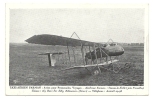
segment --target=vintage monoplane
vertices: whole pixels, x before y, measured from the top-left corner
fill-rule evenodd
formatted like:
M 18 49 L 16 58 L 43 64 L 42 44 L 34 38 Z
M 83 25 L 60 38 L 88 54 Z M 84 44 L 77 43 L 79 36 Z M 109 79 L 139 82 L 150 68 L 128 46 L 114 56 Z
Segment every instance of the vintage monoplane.
M 94 74 L 98 74 L 102 72 L 101 71 L 100 67 L 105 68 L 105 67 L 103 66 L 108 65 L 112 67 L 111 70 L 112 71 L 116 73 L 119 72 L 120 68 L 120 66 L 119 65 L 115 66 L 112 65 L 120 60 L 116 58 L 124 53 L 124 48 L 116 43 L 112 42 L 110 43 L 108 42 L 104 44 L 100 43 L 87 41 L 83 40 L 82 41 L 74 31 L 70 38 L 61 36 L 44 34 L 42 35 L 35 35 L 30 38 L 26 40 L 25 41 L 29 43 L 47 45 L 57 45 L 66 46 L 67 48 L 67 52 L 70 65 L 69 67 L 64 69 L 65 70 L 73 69 L 78 68 L 84 68 L 88 70 L 90 72 Z M 81 52 L 82 59 L 81 57 L 83 64 L 81 65 L 77 65 L 76 62 L 76 56 L 74 47 L 81 47 Z M 52 53 L 44 53 L 39 55 L 48 55 L 49 63 L 50 66 L 54 66 L 56 61 L 53 59 L 52 55 L 60 54 L 61 55 L 65 53 L 63 52 L 56 52 Z M 74 61 L 74 65 L 72 65 L 72 64 L 70 53 L 70 47 L 72 47 L 73 52 L 72 56 L 73 54 Z M 74 34 L 75 35 L 76 35 L 78 39 L 76 39 L 72 38 Z M 94 71 L 92 71 L 87 68 L 92 67 L 93 70 L 94 68 Z M 109 60 L 108 61 L 108 56 L 111 59 Z M 87 48 L 88 46 L 88 50 L 87 52 Z M 113 59 L 110 57 L 114 57 Z M 107 69 L 110 70 L 110 68 Z M 117 71 L 116 69 L 117 67 Z

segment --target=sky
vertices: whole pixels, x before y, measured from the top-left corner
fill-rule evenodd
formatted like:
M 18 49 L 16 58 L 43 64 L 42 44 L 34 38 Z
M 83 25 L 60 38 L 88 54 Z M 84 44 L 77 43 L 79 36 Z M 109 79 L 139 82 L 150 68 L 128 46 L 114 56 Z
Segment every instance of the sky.
M 65 8 L 63 9 L 59 8 L 49 9 L 10 9 L 10 42 L 13 43 L 25 43 L 25 40 L 33 36 L 33 35 L 44 34 L 48 34 L 61 36 L 66 37 L 70 37 L 74 32 L 78 34 L 79 37 L 83 40 L 84 40 L 95 42 L 106 42 L 110 39 L 111 39 L 115 42 L 128 43 L 143 43 L 144 41 L 144 9 L 140 8 L 84 8 L 86 9 L 80 8 L 79 9 L 73 8 Z

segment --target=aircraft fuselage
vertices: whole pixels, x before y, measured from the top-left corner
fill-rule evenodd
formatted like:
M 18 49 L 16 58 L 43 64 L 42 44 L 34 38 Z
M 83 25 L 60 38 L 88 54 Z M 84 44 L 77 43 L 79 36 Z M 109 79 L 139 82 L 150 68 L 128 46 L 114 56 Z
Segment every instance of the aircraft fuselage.
M 122 46 L 116 45 L 112 45 L 114 46 L 107 46 L 102 48 L 97 48 L 96 51 L 97 58 L 101 58 L 102 55 L 102 57 L 115 56 L 119 56 L 123 54 L 124 52 L 124 50 Z M 90 52 L 86 53 L 85 58 L 92 59 L 92 60 L 96 59 L 95 53 L 95 49 L 93 52 L 92 50 L 90 54 Z M 101 52 L 100 50 L 101 49 Z

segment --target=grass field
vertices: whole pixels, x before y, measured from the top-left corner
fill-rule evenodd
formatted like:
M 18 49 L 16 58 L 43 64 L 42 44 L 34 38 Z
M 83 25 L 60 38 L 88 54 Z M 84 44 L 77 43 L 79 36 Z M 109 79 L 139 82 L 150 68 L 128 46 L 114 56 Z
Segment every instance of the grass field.
M 10 45 L 9 64 L 9 85 L 51 85 L 49 86 L 55 85 L 59 85 L 64 86 L 68 85 L 85 86 L 136 86 L 141 85 L 141 87 L 144 83 L 144 49 L 143 47 L 129 46 L 124 47 L 125 51 L 125 52 L 120 58 L 119 64 L 120 63 L 123 67 L 126 62 L 131 63 L 131 68 L 127 69 L 123 69 L 118 73 L 113 73 L 113 72 L 102 69 L 102 73 L 96 76 L 92 75 L 91 75 L 84 69 L 75 69 L 64 71 L 58 71 L 69 67 L 64 62 L 68 61 L 67 56 L 63 55 L 64 60 L 62 59 L 62 55 L 59 57 L 57 57 L 58 62 L 55 67 L 49 67 L 48 64 L 48 60 L 47 56 L 41 55 L 37 55 L 40 53 L 61 51 L 62 52 L 66 51 L 66 47 L 58 46 L 45 46 L 41 45 L 23 44 L 15 44 L 11 43 Z M 78 65 L 82 64 L 81 54 L 80 53 L 80 49 L 78 48 L 77 47 L 75 52 L 78 59 L 77 58 L 77 63 Z M 71 61 L 73 61 L 73 56 L 72 58 L 71 56 Z M 74 64 L 73 62 L 71 63 Z

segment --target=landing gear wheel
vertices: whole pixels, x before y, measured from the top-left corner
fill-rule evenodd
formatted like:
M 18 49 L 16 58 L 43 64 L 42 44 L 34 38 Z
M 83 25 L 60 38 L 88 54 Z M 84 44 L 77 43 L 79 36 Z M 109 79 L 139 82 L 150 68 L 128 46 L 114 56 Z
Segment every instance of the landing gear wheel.
M 131 67 L 130 65 L 132 65 L 130 63 L 126 63 L 124 68 L 126 68 L 127 69 Z
M 118 62 L 112 64 L 113 66 L 113 72 L 118 73 L 120 73 L 118 72 L 122 69 L 121 68 Z
M 97 67 L 94 69 L 93 70 L 92 74 L 95 75 L 99 75 L 100 73 L 99 69 Z
M 97 75 L 100 73 L 99 70 L 94 70 L 94 73 L 92 74 Z

